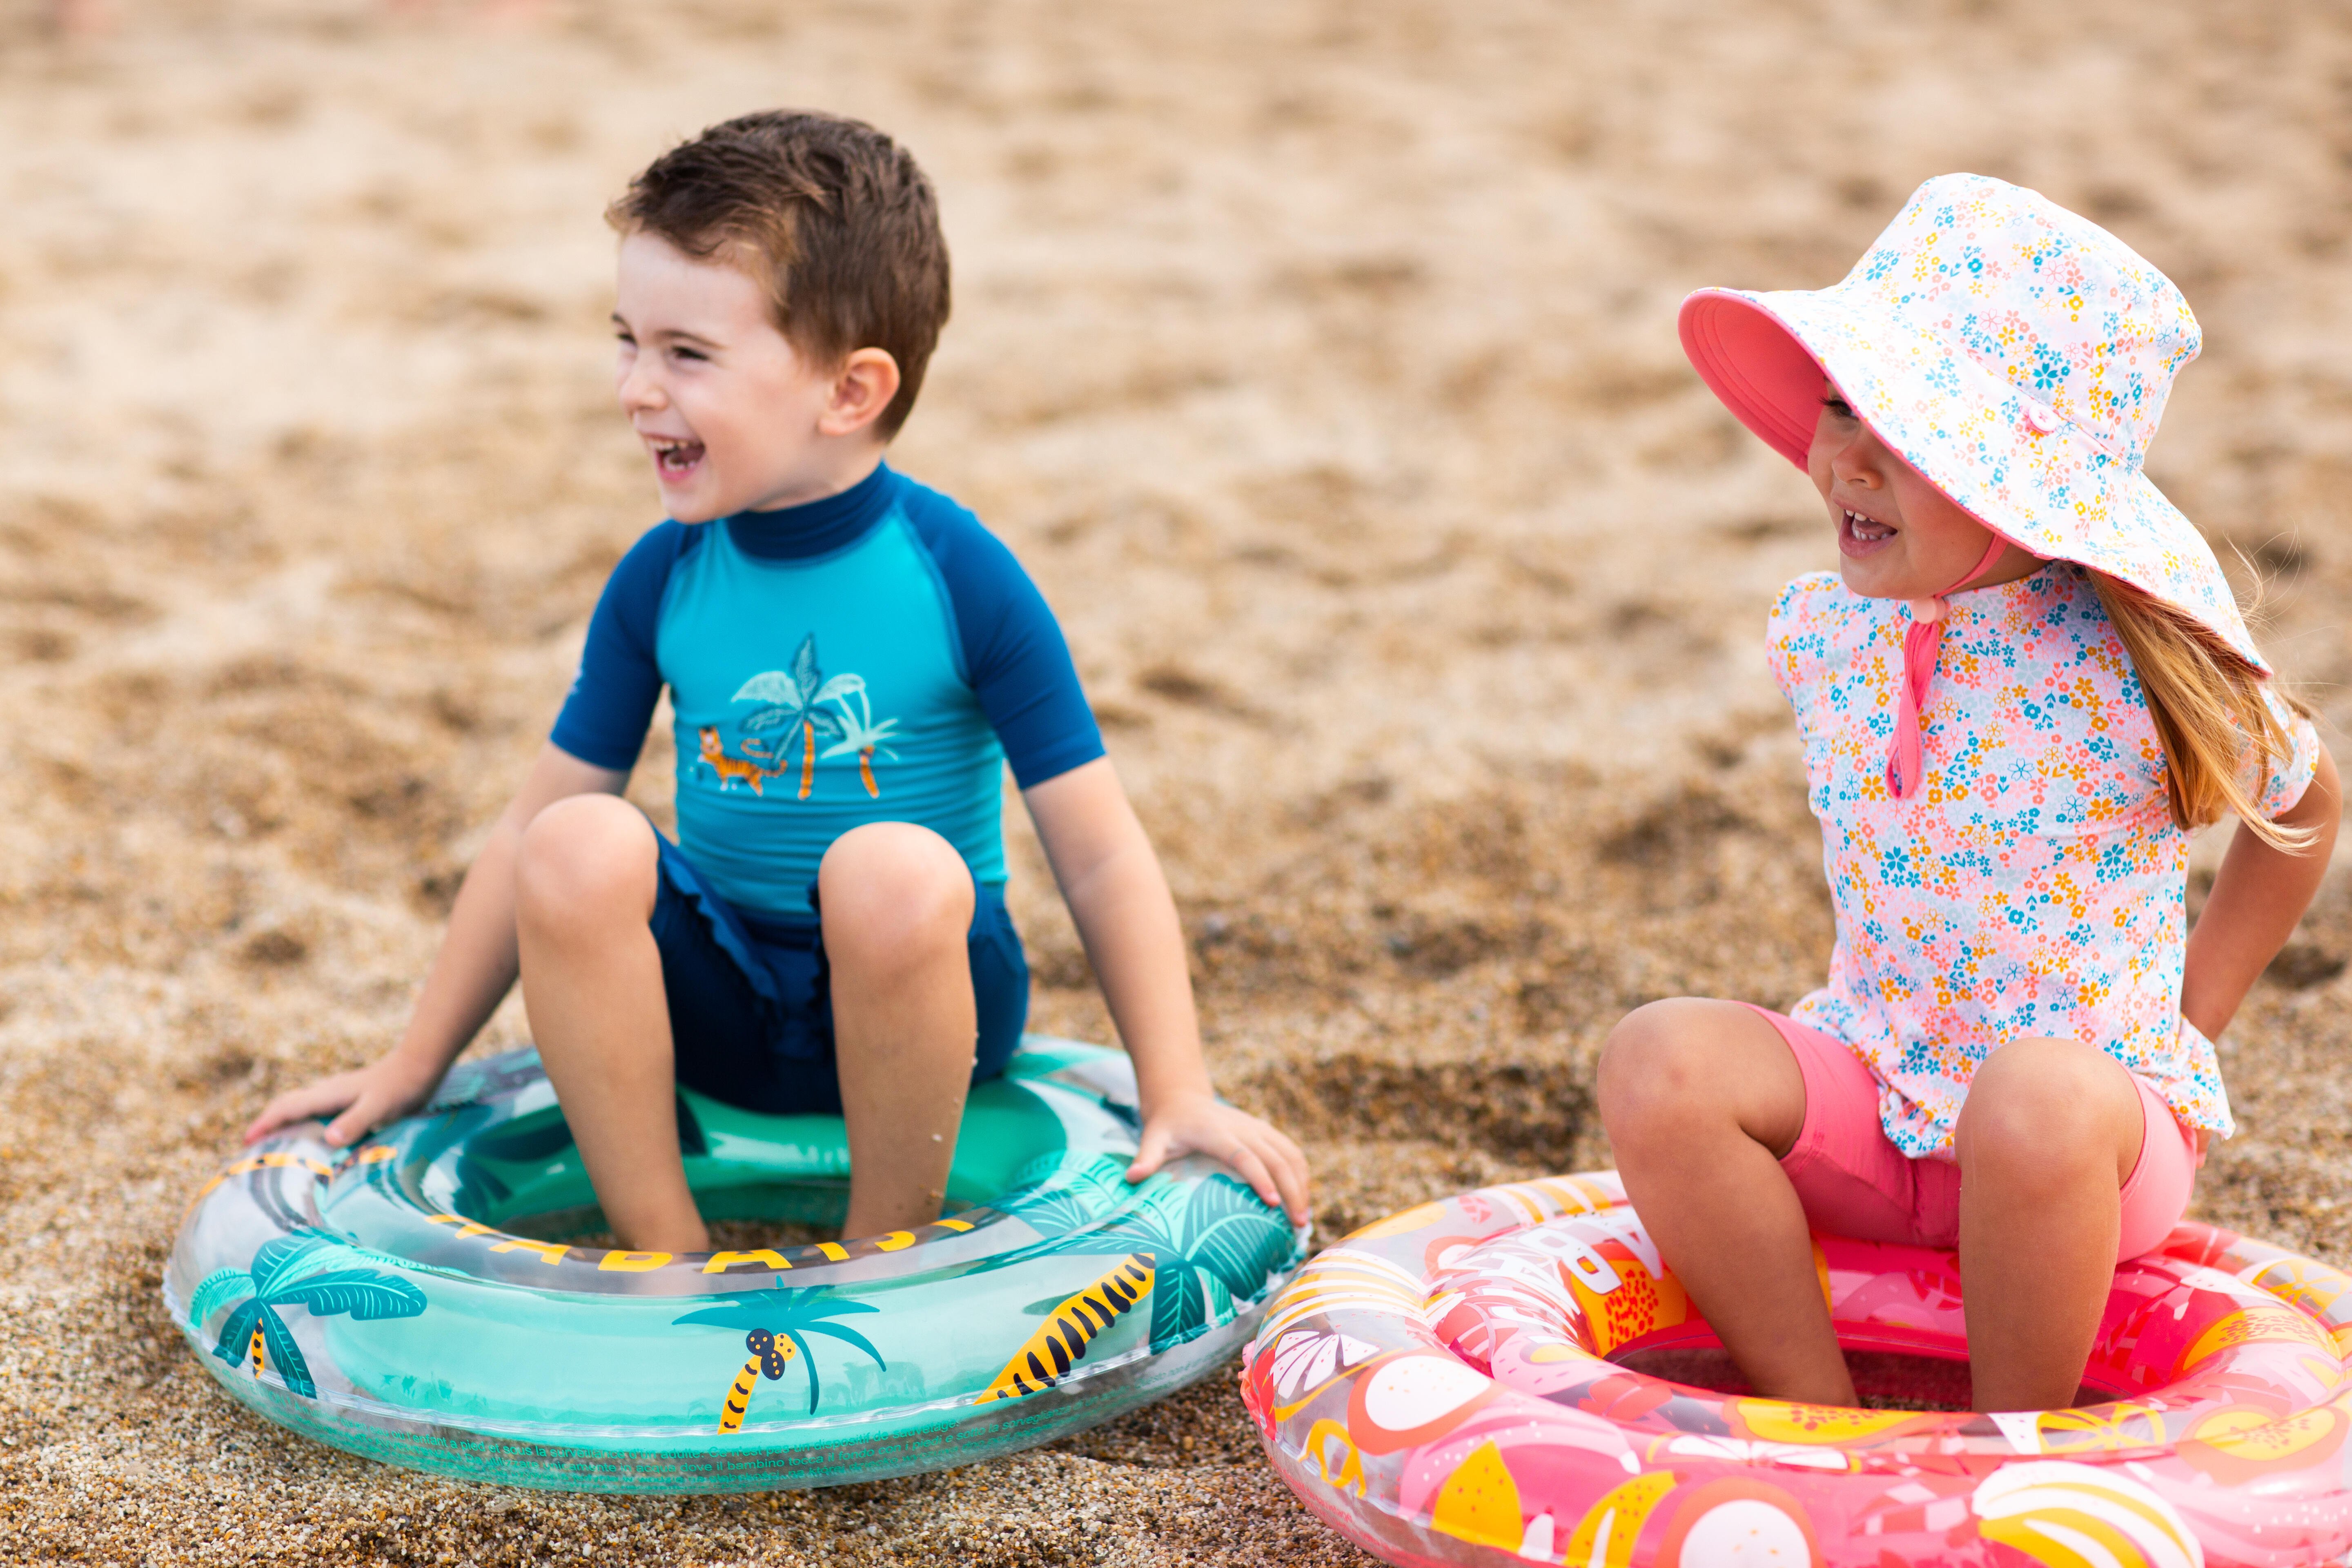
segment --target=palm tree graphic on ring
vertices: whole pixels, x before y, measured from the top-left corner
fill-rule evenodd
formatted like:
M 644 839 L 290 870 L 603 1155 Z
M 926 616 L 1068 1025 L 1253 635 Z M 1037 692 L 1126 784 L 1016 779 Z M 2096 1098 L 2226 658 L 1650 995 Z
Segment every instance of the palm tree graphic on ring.
M 793 739 L 800 741 L 799 799 L 807 799 L 812 793 L 818 740 L 845 737 L 821 753 L 826 757 L 858 752 L 861 778 L 871 797 L 880 795 L 870 763 L 877 752 L 896 758 L 884 742 L 897 727 L 896 719 L 874 722 L 864 678 L 853 673 L 824 679 L 813 632 L 797 648 L 788 670 L 765 671 L 747 680 L 730 700 L 762 704 L 742 723 L 745 731 L 754 734 L 782 728 L 781 745 L 772 750 L 765 741 L 745 741 L 745 755 L 774 763 L 771 773 L 781 776 L 791 772 Z
M 747 1292 L 723 1304 L 689 1312 L 672 1321 L 746 1330 L 745 1345 L 751 1355 L 730 1386 L 718 1428 L 723 1434 L 740 1430 L 760 1376 L 780 1381 L 794 1358 L 803 1361 L 808 1376 L 810 1414 L 817 1410 L 821 1391 L 810 1334 L 847 1342 L 871 1358 L 878 1368 L 887 1368 L 879 1352 L 858 1331 L 824 1320 L 851 1313 L 877 1311 L 869 1304 L 831 1298 L 824 1287 L 793 1289 L 781 1288 Z
M 1239 1303 L 1252 1300 L 1294 1252 L 1297 1239 L 1280 1212 L 1266 1205 L 1245 1183 L 1219 1172 L 1186 1192 L 1167 1184 L 1141 1194 L 1125 1180 L 1126 1159 L 1098 1155 L 1075 1167 L 1048 1155 L 1051 1165 L 991 1205 L 1027 1222 L 1044 1237 L 1035 1252 L 1067 1257 L 1116 1257 L 1120 1260 L 1067 1299 L 1045 1298 L 1027 1309 L 1047 1320 L 1013 1353 L 982 1401 L 1024 1397 L 1056 1384 L 1117 1321 L 1149 1303 L 1148 1347 L 1156 1354 L 1234 1319 Z
M 424 1292 L 410 1280 L 377 1268 L 330 1267 L 354 1250 L 334 1238 L 313 1232 L 280 1236 L 260 1246 L 247 1270 L 225 1266 L 198 1283 L 190 1301 L 189 1322 L 195 1327 L 224 1303 L 246 1298 L 226 1319 L 213 1355 L 233 1366 L 248 1360 L 255 1378 L 272 1367 L 291 1392 L 315 1400 L 318 1392 L 306 1361 L 280 1311 L 299 1305 L 315 1317 L 346 1315 L 363 1321 L 418 1316 L 427 1308 Z

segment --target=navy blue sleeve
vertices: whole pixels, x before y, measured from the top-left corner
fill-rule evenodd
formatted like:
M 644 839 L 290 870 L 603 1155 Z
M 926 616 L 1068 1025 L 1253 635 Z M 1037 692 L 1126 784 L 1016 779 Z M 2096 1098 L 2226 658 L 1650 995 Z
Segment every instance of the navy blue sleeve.
M 905 509 L 946 587 L 966 675 L 1023 790 L 1105 755 L 1101 734 L 1084 694 L 1062 630 L 1037 588 L 1008 547 L 986 530 L 971 513 L 937 492 L 909 482 L 905 493 Z
M 645 534 L 614 569 L 592 617 L 580 668 L 550 737 L 552 742 L 569 754 L 597 766 L 625 772 L 635 766 L 664 683 L 656 661 L 657 619 L 671 569 L 699 537 L 683 525 L 667 521 Z

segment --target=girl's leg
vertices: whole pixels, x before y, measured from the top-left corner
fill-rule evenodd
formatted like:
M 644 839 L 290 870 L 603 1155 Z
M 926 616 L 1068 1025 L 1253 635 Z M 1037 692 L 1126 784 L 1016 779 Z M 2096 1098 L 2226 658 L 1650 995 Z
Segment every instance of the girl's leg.
M 2102 1051 L 2076 1041 L 2025 1037 L 1990 1053 L 1971 1082 L 1957 1127 L 1956 1145 L 1961 1171 L 1959 1242 L 1975 1407 L 1986 1411 L 2037 1410 L 2072 1405 L 2111 1288 L 2120 1226 L 2120 1192 L 2138 1160 L 2147 1123 L 2138 1089 L 2124 1068 Z
M 1804 1129 L 1806 1080 L 1790 1047 L 1769 1022 L 1748 1007 L 1723 1001 L 1676 999 L 1649 1004 L 1632 1014 L 1611 1034 L 1599 1065 L 1599 1105 L 1629 1195 L 1663 1257 L 1760 1394 L 1783 1399 L 1850 1406 L 1856 1399 L 1814 1268 L 1809 1228 L 1796 1191 L 1779 1163 Z
M 975 904 L 971 875 L 958 852 L 940 835 L 912 824 L 887 823 L 858 826 L 834 842 L 820 866 L 818 900 L 830 977 L 836 1060 L 851 1156 L 851 1202 L 845 1235 L 866 1236 L 927 1224 L 940 1215 L 974 1060 L 978 1027 L 967 943 Z
M 536 817 L 524 834 L 516 868 L 517 917 L 524 998 L 534 1037 L 606 1216 L 623 1247 L 684 1253 L 707 1248 L 707 1234 L 683 1174 L 677 1123 L 673 1050 L 660 954 L 648 924 L 656 892 L 658 859 L 655 832 L 640 812 L 614 795 L 587 795 L 561 800 Z

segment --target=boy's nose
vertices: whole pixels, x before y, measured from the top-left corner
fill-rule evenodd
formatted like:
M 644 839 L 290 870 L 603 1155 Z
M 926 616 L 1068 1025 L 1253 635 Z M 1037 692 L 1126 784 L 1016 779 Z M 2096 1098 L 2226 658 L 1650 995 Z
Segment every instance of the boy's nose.
M 650 374 L 641 356 L 622 373 L 618 391 L 619 399 L 625 411 L 656 410 L 667 405 L 667 397 L 657 377 Z

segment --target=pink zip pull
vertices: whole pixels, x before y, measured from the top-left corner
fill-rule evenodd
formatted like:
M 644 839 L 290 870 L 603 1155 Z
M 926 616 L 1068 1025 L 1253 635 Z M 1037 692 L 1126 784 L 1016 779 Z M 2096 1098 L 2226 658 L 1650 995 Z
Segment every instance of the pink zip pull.
M 1958 581 L 1937 595 L 1906 602 L 1912 620 L 1905 634 L 1903 670 L 1899 678 L 1895 725 L 1886 756 L 1885 779 L 1890 795 L 1899 801 L 1917 790 L 1924 775 L 1923 742 L 1920 715 L 1933 678 L 1948 613 L 1948 598 L 1991 568 L 2010 542 L 1995 532 L 1982 559 Z

